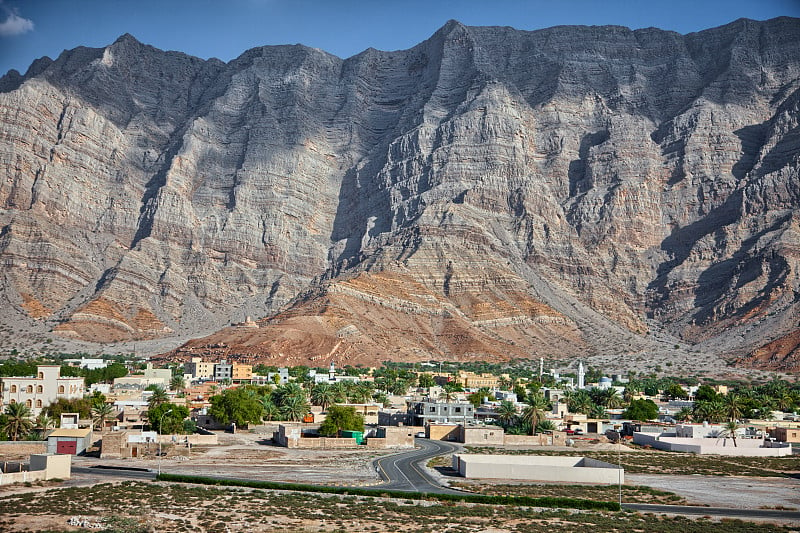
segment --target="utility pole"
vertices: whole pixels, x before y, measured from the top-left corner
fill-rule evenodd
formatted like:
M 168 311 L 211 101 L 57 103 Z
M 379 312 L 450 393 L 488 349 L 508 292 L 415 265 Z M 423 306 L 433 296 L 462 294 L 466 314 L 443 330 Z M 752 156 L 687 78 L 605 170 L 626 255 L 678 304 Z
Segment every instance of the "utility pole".
M 161 431 L 163 424 L 164 417 L 168 414 L 172 412 L 172 409 L 170 408 L 162 414 L 160 418 L 159 429 L 157 433 L 158 443 L 158 475 L 162 474 L 161 473 L 161 455 L 162 451 L 161 440 L 158 435 Z

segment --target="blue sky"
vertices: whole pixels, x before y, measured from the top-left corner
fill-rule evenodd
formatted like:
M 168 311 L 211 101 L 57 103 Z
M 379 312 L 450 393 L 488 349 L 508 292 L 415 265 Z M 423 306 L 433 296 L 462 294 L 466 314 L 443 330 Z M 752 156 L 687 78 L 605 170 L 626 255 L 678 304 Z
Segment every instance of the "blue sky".
M 55 59 L 62 50 L 81 46 L 101 47 L 112 43 L 121 33 L 131 33 L 141 41 L 165 50 L 178 50 L 204 58 L 214 57 L 228 61 L 254 46 L 300 43 L 319 48 L 342 57 L 349 57 L 369 47 L 385 50 L 406 49 L 427 38 L 451 18 L 468 25 L 498 25 L 530 30 L 565 24 L 594 25 L 615 24 L 634 28 L 655 27 L 686 33 L 721 25 L 742 17 L 762 20 L 783 15 L 800 17 L 800 0 L 526 0 L 155 0 L 0 0 L 0 76 L 13 67 L 23 73 L 34 59 L 46 55 Z

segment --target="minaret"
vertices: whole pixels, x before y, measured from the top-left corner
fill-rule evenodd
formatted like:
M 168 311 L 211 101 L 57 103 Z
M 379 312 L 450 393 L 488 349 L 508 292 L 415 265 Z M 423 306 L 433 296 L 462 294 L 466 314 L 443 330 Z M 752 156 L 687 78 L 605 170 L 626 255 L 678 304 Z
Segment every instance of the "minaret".
M 584 389 L 585 387 L 585 373 L 582 361 L 580 361 L 579 364 L 577 377 L 578 381 L 577 386 L 578 389 Z
M 329 382 L 336 381 L 335 369 L 335 365 L 333 361 L 331 361 L 329 369 L 329 376 L 328 380 Z
M 541 381 L 543 373 L 543 359 L 544 358 L 540 357 L 539 374 L 539 380 Z

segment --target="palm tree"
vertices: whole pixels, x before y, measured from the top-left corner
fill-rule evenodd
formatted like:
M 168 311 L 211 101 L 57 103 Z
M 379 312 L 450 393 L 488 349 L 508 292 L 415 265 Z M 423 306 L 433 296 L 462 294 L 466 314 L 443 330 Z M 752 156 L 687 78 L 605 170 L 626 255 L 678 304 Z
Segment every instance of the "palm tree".
M 281 413 L 279 408 L 273 402 L 269 397 L 265 397 L 262 399 L 263 413 L 263 419 L 267 421 L 272 421 L 280 417 Z
M 179 391 L 183 390 L 185 387 L 185 381 L 183 377 L 179 375 L 177 375 L 171 378 L 170 387 L 172 390 Z
M 745 408 L 744 399 L 735 393 L 729 393 L 728 395 L 724 396 L 722 401 L 724 408 L 726 418 L 730 421 L 735 421 L 741 418 Z
M 54 419 L 50 416 L 44 412 L 40 412 L 35 421 L 34 422 L 34 427 L 38 432 L 41 440 L 43 440 L 45 433 L 50 429 L 55 427 L 56 423 Z
M 148 409 L 151 410 L 160 405 L 169 401 L 169 397 L 167 393 L 163 387 L 154 387 L 152 390 L 152 394 L 148 400 Z
M 516 406 L 510 401 L 505 400 L 501 402 L 496 411 L 498 419 L 502 425 L 506 426 L 511 425 L 512 421 L 517 417 L 517 413 Z
M 335 390 L 327 383 L 316 383 L 311 390 L 311 400 L 314 405 L 319 405 L 323 411 L 330 405 L 335 402 L 337 396 Z
M 673 418 L 678 421 L 686 421 L 691 420 L 693 413 L 692 407 L 684 407 L 677 411 Z
M 93 423 L 96 428 L 98 427 L 102 430 L 104 428 L 106 419 L 112 415 L 114 411 L 113 405 L 108 403 L 104 403 L 92 408 L 92 415 Z
M 531 433 L 535 435 L 537 430 L 537 426 L 545 419 L 545 414 L 544 410 L 548 408 L 549 404 L 541 393 L 531 394 L 528 400 L 530 404 L 522 411 L 521 420 L 530 425 Z
M 289 396 L 283 400 L 280 409 L 280 413 L 289 421 L 301 421 L 309 411 L 310 407 L 304 396 Z
M 21 403 L 14 403 L 7 406 L 5 412 L 6 418 L 5 423 L 3 428 L 12 441 L 19 440 L 20 437 L 28 434 L 33 427 L 33 423 L 31 419 L 31 410 L 25 405 Z
M 372 385 L 366 382 L 362 383 L 359 383 L 354 386 L 351 395 L 351 400 L 355 403 L 365 403 L 371 399 L 374 392 Z
M 738 429 L 738 425 L 735 420 L 731 420 L 725 423 L 725 429 L 721 434 L 726 438 L 731 437 L 733 441 L 734 447 L 737 447 L 736 438 L 736 430 Z
M 556 429 L 554 422 L 550 420 L 542 420 L 536 425 L 535 432 L 540 433 L 546 431 L 552 431 Z

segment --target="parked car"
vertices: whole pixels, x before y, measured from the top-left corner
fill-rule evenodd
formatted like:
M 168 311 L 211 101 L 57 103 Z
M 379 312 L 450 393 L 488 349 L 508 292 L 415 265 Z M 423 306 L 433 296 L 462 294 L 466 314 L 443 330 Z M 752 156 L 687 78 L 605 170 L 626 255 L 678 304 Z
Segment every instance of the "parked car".
M 416 438 L 425 438 L 426 435 L 424 431 L 420 431 L 422 432 L 417 432 L 415 435 Z

